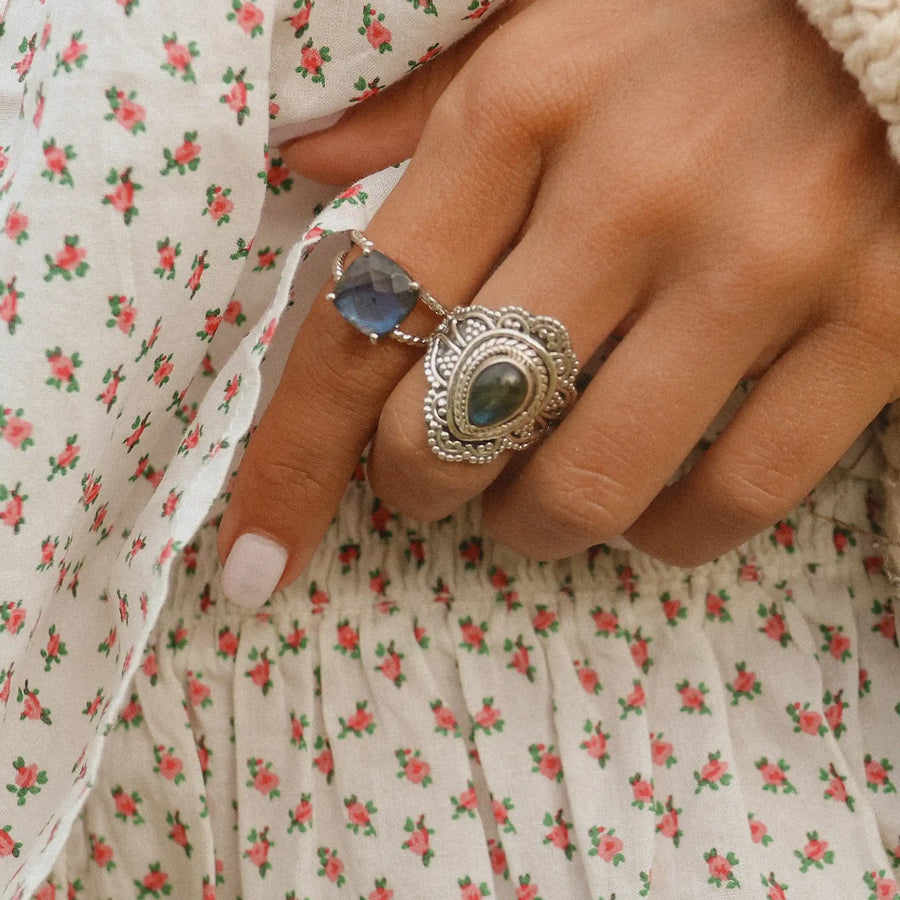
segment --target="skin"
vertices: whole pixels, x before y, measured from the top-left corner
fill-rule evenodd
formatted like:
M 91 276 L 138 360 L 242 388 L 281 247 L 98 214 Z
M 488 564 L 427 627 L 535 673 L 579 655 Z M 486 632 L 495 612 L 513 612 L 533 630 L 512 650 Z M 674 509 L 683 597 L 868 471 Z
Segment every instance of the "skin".
M 407 269 L 448 307 L 475 302 L 492 308 L 511 303 L 565 322 L 582 362 L 612 334 L 622 338 L 562 424 L 534 450 L 478 466 L 441 461 L 428 450 L 421 402 L 427 388 L 419 351 L 386 340 L 375 347 L 340 318 L 321 293 L 297 339 L 275 398 L 248 446 L 220 532 L 221 559 L 244 531 L 266 535 L 289 550 L 281 587 L 301 574 L 326 530 L 360 453 L 374 433 L 368 472 L 373 489 L 392 509 L 423 521 L 442 517 L 481 494 L 484 530 L 500 542 L 533 558 L 563 557 L 622 533 L 640 549 L 677 566 L 694 566 L 729 550 L 785 515 L 817 483 L 885 404 L 900 394 L 900 181 L 886 149 L 884 128 L 822 39 L 786 0 L 656 2 L 516 0 L 465 41 L 320 133 L 302 138 L 281 151 L 296 171 L 322 182 L 344 183 L 412 155 L 408 170 L 366 231 L 377 247 Z M 666 484 L 742 378 L 760 379 L 725 431 L 687 476 Z M 428 334 L 436 321 L 418 308 L 403 328 Z

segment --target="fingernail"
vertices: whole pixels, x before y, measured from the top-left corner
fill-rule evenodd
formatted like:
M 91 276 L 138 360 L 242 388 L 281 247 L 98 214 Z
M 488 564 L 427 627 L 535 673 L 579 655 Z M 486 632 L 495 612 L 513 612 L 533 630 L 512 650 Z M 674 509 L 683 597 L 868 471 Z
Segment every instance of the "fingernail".
M 222 589 L 227 599 L 234 604 L 249 608 L 258 608 L 270 597 L 283 573 L 288 554 L 286 549 L 270 539 L 254 533 L 245 533 L 236 540 L 226 560 L 222 575 Z
M 609 548 L 626 551 L 631 551 L 635 550 L 635 547 L 621 535 L 608 538 L 604 542 Z

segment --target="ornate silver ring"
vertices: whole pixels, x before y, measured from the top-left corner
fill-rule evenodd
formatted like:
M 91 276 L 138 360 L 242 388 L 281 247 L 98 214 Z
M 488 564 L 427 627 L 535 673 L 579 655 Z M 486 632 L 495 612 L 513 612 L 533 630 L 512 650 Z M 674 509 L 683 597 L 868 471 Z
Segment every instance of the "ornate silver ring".
M 424 403 L 430 449 L 442 460 L 487 463 L 508 449 L 522 450 L 536 442 L 560 418 L 576 398 L 575 379 L 579 369 L 567 330 L 555 317 L 534 315 L 513 305 L 494 310 L 479 306 L 458 307 L 447 314 L 426 344 L 425 369 L 430 386 Z

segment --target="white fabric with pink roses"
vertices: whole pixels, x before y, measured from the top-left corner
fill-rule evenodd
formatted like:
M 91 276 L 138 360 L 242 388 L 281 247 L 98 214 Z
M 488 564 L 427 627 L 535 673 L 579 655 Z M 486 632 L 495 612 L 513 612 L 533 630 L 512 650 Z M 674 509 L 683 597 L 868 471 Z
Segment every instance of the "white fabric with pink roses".
M 0 898 L 321 897 L 697 898 L 730 889 L 758 897 L 897 897 L 900 833 L 895 767 L 900 763 L 900 660 L 894 623 L 895 595 L 880 566 L 877 450 L 868 437 L 793 515 L 736 552 L 691 573 L 673 571 L 641 556 L 605 549 L 549 566 L 519 560 L 479 534 L 476 508 L 428 527 L 405 521 L 370 495 L 360 467 L 320 552 L 302 581 L 255 613 L 232 608 L 220 594 L 214 534 L 247 433 L 341 238 L 327 235 L 364 225 L 401 173 L 394 168 L 343 190 L 311 184 L 291 174 L 270 145 L 381 90 L 474 27 L 492 0 L 384 0 L 380 2 L 101 0 L 90 11 L 63 0 L 0 0 L 0 768 Z

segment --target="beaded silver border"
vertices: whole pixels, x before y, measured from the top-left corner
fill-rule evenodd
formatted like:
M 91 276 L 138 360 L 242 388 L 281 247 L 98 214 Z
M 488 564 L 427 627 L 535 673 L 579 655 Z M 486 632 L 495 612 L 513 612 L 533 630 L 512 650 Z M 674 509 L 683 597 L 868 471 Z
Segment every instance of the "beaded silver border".
M 522 450 L 536 442 L 563 414 L 576 398 L 575 380 L 579 365 L 565 327 L 553 317 L 532 314 L 522 308 L 509 306 L 494 310 L 479 306 L 454 308 L 441 322 L 429 339 L 424 359 L 425 371 L 430 385 L 424 404 L 429 446 L 441 460 L 487 463 L 508 449 Z M 525 375 L 527 386 L 525 400 L 511 418 L 499 424 L 479 427 L 468 419 L 469 391 L 477 375 L 488 366 L 501 361 L 511 363 Z

